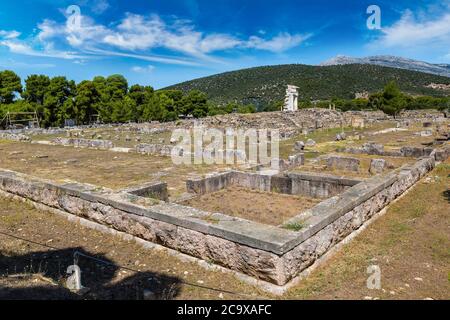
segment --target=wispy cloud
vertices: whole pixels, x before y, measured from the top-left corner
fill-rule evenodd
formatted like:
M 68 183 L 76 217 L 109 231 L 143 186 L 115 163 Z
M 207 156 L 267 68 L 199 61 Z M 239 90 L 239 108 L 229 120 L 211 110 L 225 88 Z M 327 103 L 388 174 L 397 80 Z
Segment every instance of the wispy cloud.
M 57 58 L 64 59 L 78 59 L 87 58 L 87 57 L 72 52 L 62 51 L 55 51 L 50 49 L 42 50 L 38 50 L 34 49 L 26 43 L 20 41 L 14 40 L 1 40 L 0 45 L 8 47 L 11 52 L 24 55 L 39 57 Z
M 140 66 L 135 66 L 131 68 L 132 71 L 138 73 L 152 73 L 155 69 L 156 68 L 152 65 L 149 65 L 144 67 Z
M 194 66 L 199 66 L 200 64 L 194 61 L 182 58 L 177 58 L 169 57 L 154 55 L 134 54 L 132 53 L 122 52 L 110 50 L 106 50 L 94 48 L 90 48 L 85 50 L 86 53 L 94 55 L 113 56 L 131 58 L 145 61 L 162 63 L 167 64 L 181 65 Z
M 10 31 L 0 30 L 0 38 L 7 39 L 14 39 L 20 36 L 22 34 L 19 32 L 14 30 Z
M 283 52 L 298 46 L 306 40 L 310 38 L 313 34 L 307 34 L 303 35 L 299 34 L 292 35 L 288 33 L 281 33 L 271 39 L 267 40 L 257 36 L 252 36 L 249 41 L 245 44 L 247 47 L 257 49 L 270 51 L 275 52 Z
M 244 39 L 227 33 L 207 33 L 196 30 L 195 26 L 189 21 L 172 18 L 166 21 L 157 15 L 145 16 L 131 13 L 127 13 L 123 19 L 107 26 L 97 23 L 90 17 L 84 15 L 80 17 L 80 25 L 76 28 L 66 23 L 60 23 L 47 19 L 38 24 L 38 32 L 34 39 L 26 41 L 17 38 L 21 35 L 14 31 L 1 31 L 0 35 L 3 39 L 0 44 L 9 48 L 11 52 L 36 56 L 50 57 L 68 59 L 86 59 L 86 55 L 97 55 L 126 57 L 148 61 L 171 64 L 197 65 L 202 62 L 221 62 L 212 55 L 222 51 L 235 49 L 240 50 L 252 49 L 268 51 L 278 53 L 286 51 L 300 45 L 304 41 L 309 38 L 312 34 L 300 34 L 280 33 L 273 37 L 266 38 L 262 34 Z M 154 54 L 159 51 L 171 52 L 171 56 Z M 107 7 L 105 2 L 102 7 Z

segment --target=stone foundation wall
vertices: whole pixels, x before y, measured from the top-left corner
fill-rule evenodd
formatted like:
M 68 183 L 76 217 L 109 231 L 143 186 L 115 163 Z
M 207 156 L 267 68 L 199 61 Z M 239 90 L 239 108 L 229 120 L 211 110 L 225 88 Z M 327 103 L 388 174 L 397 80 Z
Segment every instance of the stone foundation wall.
M 325 201 L 294 218 L 291 222 L 301 222 L 304 228 L 296 232 L 286 229 L 257 223 L 216 213 L 209 213 L 196 209 L 139 197 L 125 192 L 114 193 L 110 190 L 82 184 L 58 184 L 9 171 L 0 170 L 0 190 L 4 192 L 102 224 L 138 237 L 251 276 L 278 285 L 284 285 L 313 263 L 336 244 L 361 226 L 374 215 L 412 186 L 434 167 L 434 158 L 422 158 L 415 164 L 384 176 L 378 176 L 353 186 L 340 195 Z
M 223 173 L 213 174 L 204 178 L 198 179 L 187 180 L 186 183 L 187 192 L 197 194 L 203 195 L 204 194 L 216 192 L 225 189 L 231 185 L 231 178 L 234 173 L 230 171 Z
M 366 143 L 362 147 L 358 148 L 351 147 L 349 148 L 345 148 L 344 152 L 354 154 L 363 154 L 384 156 L 401 157 L 407 157 L 416 158 L 427 157 L 433 155 L 436 161 L 443 161 L 447 159 L 450 155 L 450 145 L 445 145 L 441 148 L 427 147 L 417 147 L 405 146 L 397 150 L 392 150 L 388 151 L 384 150 L 384 146 L 380 144 Z
M 335 196 L 356 185 L 362 181 L 358 179 L 353 179 L 331 176 L 333 175 L 326 175 L 307 173 L 289 173 L 288 176 L 291 181 L 291 189 L 286 193 L 296 195 L 301 195 L 316 198 L 324 199 Z
M 310 173 L 287 173 L 275 175 L 236 171 L 228 171 L 228 172 L 213 174 L 203 178 L 187 180 L 186 185 L 189 193 L 202 195 L 219 191 L 231 186 L 238 186 L 243 188 L 265 192 L 272 192 L 293 195 L 301 195 L 316 198 L 325 199 L 339 194 L 351 187 L 361 182 L 363 180 L 338 177 L 330 175 Z
M 168 194 L 167 183 L 163 182 L 153 182 L 129 188 L 122 190 L 124 192 L 142 197 L 158 199 L 163 201 L 167 201 L 169 197 Z
M 15 133 L 1 132 L 0 135 L 0 139 L 15 141 L 18 141 L 27 142 L 31 141 L 31 138 L 23 134 L 19 133 Z

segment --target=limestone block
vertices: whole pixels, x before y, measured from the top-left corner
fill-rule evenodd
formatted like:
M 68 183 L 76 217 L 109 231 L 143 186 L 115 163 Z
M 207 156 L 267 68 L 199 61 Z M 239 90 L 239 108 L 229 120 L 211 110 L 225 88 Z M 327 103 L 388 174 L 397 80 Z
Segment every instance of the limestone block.
M 350 171 L 358 172 L 359 170 L 360 164 L 360 160 L 356 158 L 349 157 L 331 156 L 327 158 L 327 167 L 331 169 L 345 170 Z
M 382 174 L 387 166 L 387 164 L 386 160 L 382 159 L 372 159 L 371 162 L 369 172 L 372 174 Z

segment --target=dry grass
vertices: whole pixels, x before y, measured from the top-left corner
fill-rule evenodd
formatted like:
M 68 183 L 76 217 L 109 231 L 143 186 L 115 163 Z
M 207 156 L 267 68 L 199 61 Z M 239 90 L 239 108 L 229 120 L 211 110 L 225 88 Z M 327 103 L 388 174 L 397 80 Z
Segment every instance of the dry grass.
M 192 207 L 210 212 L 219 212 L 228 215 L 275 226 L 280 225 L 289 219 L 318 204 L 322 200 L 307 197 L 255 191 L 243 188 L 235 187 L 231 187 L 214 193 L 203 195 L 188 201 L 182 204 Z
M 186 192 L 185 183 L 186 179 L 192 176 L 204 175 L 209 172 L 224 169 L 224 166 L 195 165 L 191 166 L 175 166 L 172 162 L 170 157 L 165 157 L 118 153 L 107 151 L 58 146 L 54 146 L 0 141 L 0 168 L 12 170 L 51 180 L 60 181 L 69 180 L 117 189 L 154 181 L 163 181 L 168 183 L 170 195 L 175 197 Z

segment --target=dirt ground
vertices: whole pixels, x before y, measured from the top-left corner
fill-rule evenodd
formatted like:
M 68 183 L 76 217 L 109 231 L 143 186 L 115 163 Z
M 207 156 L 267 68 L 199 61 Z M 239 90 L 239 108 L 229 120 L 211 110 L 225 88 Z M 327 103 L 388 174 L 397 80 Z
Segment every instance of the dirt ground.
M 254 299 L 262 296 L 268 298 L 264 293 L 235 279 L 232 275 L 216 271 L 207 271 L 194 263 L 186 262 L 169 255 L 164 251 L 151 250 L 145 249 L 133 242 L 125 241 L 117 237 L 92 230 L 70 222 L 58 215 L 39 211 L 23 203 L 0 198 L 0 299 L 142 299 L 144 290 L 149 290 L 155 293 L 158 299 Z M 80 256 L 78 264 L 82 272 L 82 285 L 91 289 L 86 295 L 80 296 L 73 294 L 65 288 L 67 267 L 74 263 L 74 252 L 80 252 L 114 265 L 99 263 Z M 55 250 L 7 236 L 1 233 L 9 234 L 55 248 Z M 130 269 L 120 269 L 119 265 Z M 239 293 L 230 295 L 229 291 Z
M 306 197 L 255 191 L 238 187 L 231 187 L 214 193 L 203 195 L 187 201 L 182 204 L 209 212 L 219 212 L 228 215 L 275 226 L 283 224 L 285 221 L 318 204 L 322 200 Z
M 285 295 L 281 297 L 271 296 L 238 280 L 229 274 L 213 271 L 207 271 L 193 263 L 183 262 L 161 251 L 147 250 L 133 243 L 76 225 L 57 215 L 39 211 L 19 202 L 0 199 L 0 231 L 57 248 L 54 252 L 39 245 L 0 235 L 0 299 L 28 298 L 43 299 L 141 299 L 144 289 L 154 290 L 163 299 L 275 299 L 450 299 L 450 215 L 450 161 L 436 169 L 405 196 L 390 207 L 385 215 L 377 220 L 333 257 Z M 79 264 L 83 272 L 83 284 L 92 290 L 83 297 L 72 294 L 63 287 L 66 268 L 73 263 L 73 253 L 75 249 L 117 265 L 109 267 L 80 258 Z M 381 290 L 370 290 L 366 288 L 367 268 L 372 265 L 378 265 L 381 269 Z M 117 264 L 143 272 L 138 274 L 129 270 L 119 269 Z
M 152 156 L 128 153 L 121 153 L 99 150 L 59 146 L 52 146 L 4 141 L 0 141 L 0 168 L 12 170 L 55 181 L 69 180 L 101 186 L 113 189 L 120 189 L 148 182 L 159 181 L 167 182 L 170 196 L 176 197 L 186 192 L 185 181 L 190 177 L 203 175 L 212 171 L 220 171 L 226 167 L 222 166 L 192 165 L 175 166 L 169 157 Z

